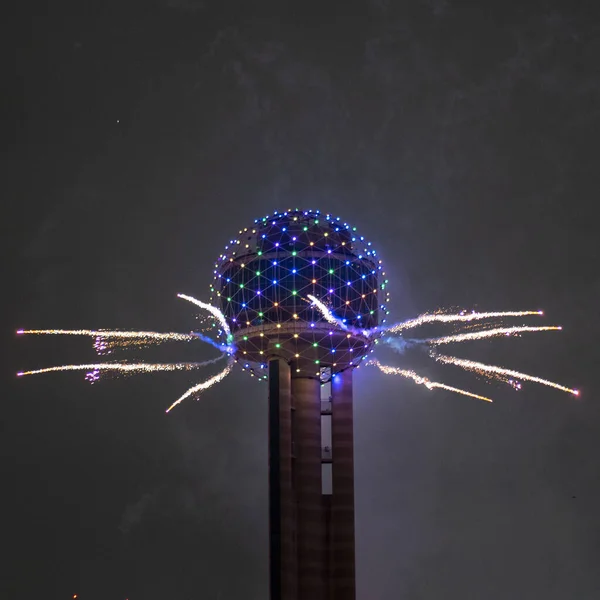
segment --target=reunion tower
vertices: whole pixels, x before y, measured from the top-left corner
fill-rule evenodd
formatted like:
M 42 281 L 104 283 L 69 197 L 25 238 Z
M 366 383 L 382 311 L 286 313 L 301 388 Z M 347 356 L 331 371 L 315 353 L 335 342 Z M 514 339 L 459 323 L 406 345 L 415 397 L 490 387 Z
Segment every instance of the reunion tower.
M 380 317 L 387 312 L 381 296 L 386 294 L 381 263 L 370 243 L 356 234 L 356 229 L 334 217 L 315 211 L 287 210 L 255 221 L 254 226 L 241 230 L 237 239 L 232 240 L 216 264 L 213 300 L 220 307 L 230 325 L 237 361 L 254 375 L 268 382 L 269 454 L 270 590 L 270 600 L 355 600 L 354 468 L 353 461 L 353 370 L 372 349 L 376 337 L 362 332 L 378 325 Z M 327 320 L 309 296 L 323 302 L 338 321 Z

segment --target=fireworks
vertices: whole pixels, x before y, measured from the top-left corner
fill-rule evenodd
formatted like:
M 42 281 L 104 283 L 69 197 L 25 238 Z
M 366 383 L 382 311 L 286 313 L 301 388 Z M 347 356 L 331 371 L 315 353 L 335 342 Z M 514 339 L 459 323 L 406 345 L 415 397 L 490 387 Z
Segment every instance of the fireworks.
M 178 297 L 192 303 L 193 304 L 208 311 L 218 320 L 222 327 L 226 335 L 228 342 L 231 342 L 233 338 L 229 325 L 223 313 L 217 308 L 209 304 L 196 299 L 190 296 L 182 294 L 177 294 Z
M 226 367 L 216 375 L 205 381 L 194 386 L 189 389 L 165 411 L 168 413 L 180 403 L 187 398 L 207 389 L 223 380 L 231 371 L 233 367 L 234 361 L 231 357 Z
M 326 305 L 312 295 L 308 294 L 307 296 L 317 307 L 323 316 L 325 320 L 331 324 L 340 326 L 343 329 L 348 329 L 341 319 L 335 317 Z
M 171 333 L 145 332 L 137 331 L 101 330 L 89 330 L 85 329 L 71 330 L 56 329 L 42 330 L 21 330 L 16 331 L 18 335 L 61 335 L 84 336 L 91 336 L 102 339 L 120 338 L 125 339 L 137 339 L 144 342 L 148 342 L 155 341 L 159 342 L 168 341 L 191 341 L 197 337 L 193 334 Z
M 135 374 L 171 371 L 190 371 L 214 364 L 227 356 L 229 360 L 227 367 L 210 379 L 193 387 L 170 407 L 167 412 L 184 399 L 221 381 L 230 371 L 233 365 L 231 354 L 235 351 L 233 347 L 226 344 L 220 344 L 202 333 L 194 332 L 188 334 L 133 331 L 79 329 L 75 330 L 54 329 L 44 330 L 29 330 L 19 329 L 16 334 L 91 336 L 95 337 L 94 347 L 99 354 L 109 354 L 114 347 L 126 348 L 170 341 L 185 341 L 200 340 L 209 344 L 222 352 L 219 357 L 201 362 L 153 363 L 112 362 L 65 365 L 19 372 L 18 377 L 31 375 L 70 371 L 88 371 L 85 378 L 92 384 L 99 380 L 101 372 L 111 372 L 129 374 Z M 179 296 L 207 310 L 221 323 L 229 341 L 233 338 L 224 316 L 217 308 L 188 296 L 180 295 Z
M 217 358 L 202 362 L 162 363 L 100 363 L 57 366 L 28 371 L 19 372 L 16 376 L 24 376 L 54 372 L 73 371 L 85 370 L 93 372 L 98 371 L 113 371 L 136 374 L 164 371 L 188 371 L 197 369 L 215 363 L 227 355 L 224 354 Z
M 517 317 L 537 315 L 543 315 L 543 311 L 523 311 L 501 312 L 481 312 L 483 313 L 474 312 L 468 313 L 464 311 L 456 314 L 449 314 L 441 312 L 435 313 L 426 313 L 412 319 L 384 328 L 383 331 L 391 333 L 398 333 L 404 330 L 414 328 L 431 323 L 443 323 L 466 322 L 477 320 L 481 320 L 494 319 L 508 317 Z
M 264 379 L 269 357 L 274 355 L 294 361 L 297 375 L 322 378 L 356 366 L 382 342 L 403 354 L 426 349 L 438 363 L 455 365 L 520 389 L 522 380 L 536 382 L 577 395 L 577 390 L 507 369 L 458 358 L 434 355 L 432 348 L 443 345 L 537 332 L 561 330 L 560 326 L 506 326 L 503 320 L 544 315 L 540 310 L 479 312 L 437 310 L 390 326 L 385 325 L 389 298 L 385 271 L 375 249 L 348 224 L 330 215 L 295 209 L 256 219 L 253 227 L 240 230 L 239 237 L 231 240 L 215 264 L 211 304 L 181 293 L 178 297 L 205 311 L 198 329 L 189 333 L 78 329 L 18 330 L 18 335 L 54 335 L 91 336 L 98 355 L 110 355 L 116 350 L 130 350 L 167 342 L 204 342 L 219 351 L 219 357 L 205 362 L 152 363 L 120 361 L 65 365 L 21 372 L 19 376 L 62 371 L 87 370 L 86 379 L 93 383 L 104 373 L 148 373 L 162 371 L 192 371 L 227 358 L 227 365 L 220 373 L 192 387 L 168 408 L 167 412 L 184 400 L 216 384 L 229 374 L 238 359 L 243 369 Z M 366 362 L 385 373 L 398 375 L 431 389 L 439 388 L 489 402 L 489 398 L 428 379 L 411 370 L 382 365 L 377 359 Z M 422 339 L 404 337 L 405 332 L 425 325 L 444 326 L 453 326 Z
M 412 380 L 417 384 L 421 384 L 431 390 L 435 388 L 443 389 L 477 399 L 489 402 L 493 401 L 489 398 L 482 396 L 457 388 L 441 383 L 432 381 L 422 376 L 411 370 L 402 369 L 381 364 L 377 359 L 371 359 L 365 363 L 365 366 L 377 366 L 384 374 L 393 375 L 398 375 Z
M 562 328 L 558 326 L 536 327 L 518 327 L 496 328 L 487 330 L 457 334 L 436 338 L 432 338 L 424 340 L 410 340 L 416 343 L 426 343 L 433 346 L 477 340 L 503 336 L 513 336 L 528 332 L 555 331 L 560 331 Z
M 542 378 L 529 375 L 513 370 L 497 366 L 488 365 L 470 360 L 462 359 L 455 357 L 440 355 L 433 355 L 436 361 L 445 364 L 450 364 L 458 366 L 466 370 L 472 371 L 482 375 L 496 375 L 509 377 L 537 383 L 557 389 L 578 396 L 580 391 L 578 391 Z

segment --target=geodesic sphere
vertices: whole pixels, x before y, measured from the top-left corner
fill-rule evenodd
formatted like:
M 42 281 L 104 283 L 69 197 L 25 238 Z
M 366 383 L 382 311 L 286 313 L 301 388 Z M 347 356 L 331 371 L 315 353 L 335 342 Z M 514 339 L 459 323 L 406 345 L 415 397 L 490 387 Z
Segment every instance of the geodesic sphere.
M 247 363 L 265 363 L 270 356 L 278 355 L 295 364 L 297 370 L 316 375 L 321 368 L 331 368 L 336 371 L 355 365 L 372 349 L 374 337 L 363 333 L 378 325 L 381 317 L 387 313 L 384 300 L 386 283 L 381 263 L 370 243 L 356 234 L 356 229 L 334 217 L 315 211 L 288 210 L 255 220 L 254 226 L 240 231 L 238 237 L 231 241 L 215 265 L 215 281 L 211 287 L 214 302 L 224 313 L 233 334 L 237 358 Z M 318 298 L 342 322 L 342 326 L 329 323 L 310 299 L 309 295 Z

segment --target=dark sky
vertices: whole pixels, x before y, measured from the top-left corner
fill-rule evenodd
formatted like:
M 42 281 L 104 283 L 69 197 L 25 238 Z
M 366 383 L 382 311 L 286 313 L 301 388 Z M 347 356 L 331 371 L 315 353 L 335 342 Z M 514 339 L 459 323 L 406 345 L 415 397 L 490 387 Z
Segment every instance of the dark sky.
M 564 325 L 562 333 L 474 344 L 454 352 L 544 376 L 583 390 L 580 399 L 541 386 L 527 385 L 519 392 L 425 362 L 422 373 L 494 396 L 492 406 L 361 369 L 356 375 L 355 429 L 358 598 L 367 600 L 598 599 L 600 591 L 600 408 L 597 389 L 600 282 L 598 224 L 600 105 L 600 20 L 582 2 L 458 2 L 447 0 L 346 2 L 337 14 L 326 2 L 243 3 L 184 0 L 65 2 L 14 4 L 4 39 L 10 64 L 3 100 L 3 276 L 2 460 L 2 598 L 109 600 L 265 600 L 267 596 L 267 389 L 238 371 L 215 389 L 165 416 L 164 409 L 197 379 L 183 373 L 133 377 L 88 385 L 80 372 L 16 380 L 16 370 L 94 359 L 90 343 L 84 339 L 15 338 L 17 327 L 102 327 L 186 331 L 195 326 L 194 309 L 174 296 L 178 291 L 207 299 L 213 260 L 236 231 L 269 211 L 297 206 L 331 212 L 358 225 L 386 260 L 390 280 L 392 318 L 400 320 L 442 306 L 487 309 L 546 309 L 545 323 Z M 153 355 L 167 360 L 190 359 L 190 349 L 172 345 Z M 385 358 L 401 366 L 402 355 Z

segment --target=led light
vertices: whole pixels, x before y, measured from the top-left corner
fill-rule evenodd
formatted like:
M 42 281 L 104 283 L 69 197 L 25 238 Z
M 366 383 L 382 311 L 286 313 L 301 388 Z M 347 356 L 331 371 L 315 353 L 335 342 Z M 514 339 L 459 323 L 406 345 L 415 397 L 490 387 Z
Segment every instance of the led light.
M 299 334 L 295 333 L 293 337 L 296 338 L 300 337 L 299 336 Z

